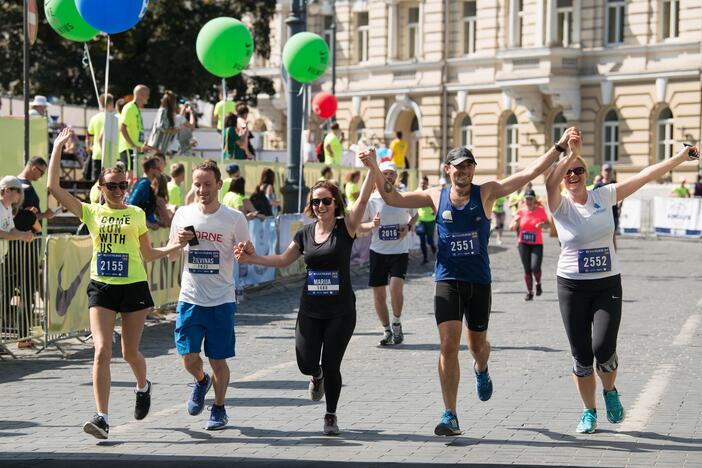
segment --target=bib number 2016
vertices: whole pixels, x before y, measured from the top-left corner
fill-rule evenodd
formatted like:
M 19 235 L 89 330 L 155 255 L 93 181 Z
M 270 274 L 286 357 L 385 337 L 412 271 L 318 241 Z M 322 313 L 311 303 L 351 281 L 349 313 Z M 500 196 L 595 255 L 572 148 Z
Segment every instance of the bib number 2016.
M 479 254 L 479 242 L 477 232 L 470 232 L 463 234 L 456 234 L 449 236 L 448 240 L 449 245 L 451 257 L 473 256 Z
M 595 273 L 611 271 L 612 265 L 610 252 L 608 247 L 603 248 L 578 250 L 578 264 L 580 273 Z

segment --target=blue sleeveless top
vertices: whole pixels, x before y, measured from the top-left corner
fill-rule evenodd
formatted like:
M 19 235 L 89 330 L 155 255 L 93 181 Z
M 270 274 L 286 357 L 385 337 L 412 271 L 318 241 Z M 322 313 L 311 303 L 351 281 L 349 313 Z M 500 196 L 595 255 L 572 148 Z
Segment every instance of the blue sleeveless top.
M 480 192 L 480 186 L 472 184 L 469 202 L 461 209 L 453 206 L 450 199 L 448 186 L 442 190 L 436 216 L 436 222 L 438 233 L 438 248 L 435 272 L 435 281 L 454 280 L 483 284 L 491 284 L 491 276 L 488 253 L 488 244 L 490 233 L 490 221 L 484 212 Z

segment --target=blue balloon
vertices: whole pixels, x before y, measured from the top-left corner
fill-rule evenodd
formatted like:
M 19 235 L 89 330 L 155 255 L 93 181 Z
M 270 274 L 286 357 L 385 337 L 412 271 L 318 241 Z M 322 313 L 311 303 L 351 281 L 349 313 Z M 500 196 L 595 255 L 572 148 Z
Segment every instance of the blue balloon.
M 116 34 L 130 29 L 139 22 L 145 13 L 148 7 L 149 0 L 75 0 L 76 7 L 82 18 L 92 27 L 108 34 Z

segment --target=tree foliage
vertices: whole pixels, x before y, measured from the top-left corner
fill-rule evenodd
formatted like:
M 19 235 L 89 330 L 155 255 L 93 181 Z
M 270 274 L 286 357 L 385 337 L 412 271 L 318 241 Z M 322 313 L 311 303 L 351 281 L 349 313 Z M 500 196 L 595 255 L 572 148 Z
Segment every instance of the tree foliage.
M 213 101 L 217 99 L 218 90 L 221 80 L 209 74 L 198 61 L 195 50 L 196 37 L 201 27 L 212 18 L 223 16 L 239 18 L 251 25 L 256 54 L 264 58 L 270 55 L 270 23 L 275 11 L 275 0 L 151 0 L 148 12 L 138 25 L 126 32 L 112 36 L 109 91 L 117 97 L 129 95 L 136 84 L 147 84 L 152 90 L 150 105 L 157 105 L 161 90 L 170 89 L 179 95 Z M 37 42 L 30 48 L 30 95 L 39 94 L 59 97 L 68 102 L 96 105 L 94 88 L 84 56 L 84 44 L 64 40 L 50 28 L 40 5 L 40 21 Z M 3 20 L 0 31 L 0 92 L 21 95 L 22 88 L 22 1 L 0 2 L 0 16 Z M 235 99 L 247 101 L 255 106 L 257 94 L 274 94 L 272 82 L 268 79 L 244 73 L 227 80 L 227 86 L 235 95 Z M 88 43 L 100 93 L 104 88 L 106 39 L 102 34 Z

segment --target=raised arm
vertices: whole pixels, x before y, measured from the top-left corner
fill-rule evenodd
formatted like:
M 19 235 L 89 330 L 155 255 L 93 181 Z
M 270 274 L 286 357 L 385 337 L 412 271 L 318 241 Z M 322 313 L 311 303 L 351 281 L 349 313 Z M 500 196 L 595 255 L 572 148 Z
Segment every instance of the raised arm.
M 553 146 L 544 154 L 526 168 L 500 181 L 489 182 L 483 185 L 483 190 L 487 190 L 486 199 L 494 199 L 511 194 L 531 181 L 547 170 L 557 159 L 561 152 Z M 573 126 L 565 131 L 557 145 L 565 148 L 570 138 L 575 135 L 579 135 L 579 133 Z
M 237 261 L 242 264 L 254 264 L 276 268 L 284 268 L 289 266 L 301 256 L 299 249 L 294 240 L 283 253 L 278 255 L 260 256 L 256 255 L 253 245 L 250 241 L 245 242 L 241 242 L 235 247 L 234 252 Z
M 555 212 L 559 207 L 562 201 L 561 188 L 561 184 L 569 166 L 580 154 L 581 141 L 579 136 L 569 140 L 568 145 L 570 150 L 568 155 L 564 158 L 560 160 L 554 169 L 547 175 L 546 183 L 548 206 L 551 213 Z
M 621 201 L 638 190 L 647 183 L 655 180 L 662 176 L 684 162 L 699 159 L 699 147 L 684 147 L 678 154 L 673 157 L 650 166 L 644 169 L 637 174 L 623 182 L 617 183 L 615 185 L 617 197 L 617 201 Z
M 60 133 L 55 141 L 49 164 L 47 182 L 47 186 L 49 191 L 56 199 L 60 204 L 64 206 L 67 210 L 80 219 L 82 216 L 82 205 L 79 199 L 78 199 L 60 186 L 60 163 L 64 146 L 73 136 L 72 128 L 66 127 Z
M 373 178 L 369 171 L 365 176 L 359 197 L 345 216 L 345 222 L 347 230 L 352 237 L 355 235 L 360 225 L 367 207 L 370 196 L 375 186 Z
M 401 208 L 411 208 L 416 209 L 426 207 L 431 207 L 436 208 L 431 195 L 431 191 L 437 189 L 429 189 L 419 192 L 405 192 L 401 193 L 396 191 L 392 184 L 387 181 L 378 167 L 375 150 L 371 148 L 365 151 L 359 153 L 359 157 L 363 163 L 369 170 L 369 177 L 371 175 L 383 199 L 388 205 Z

